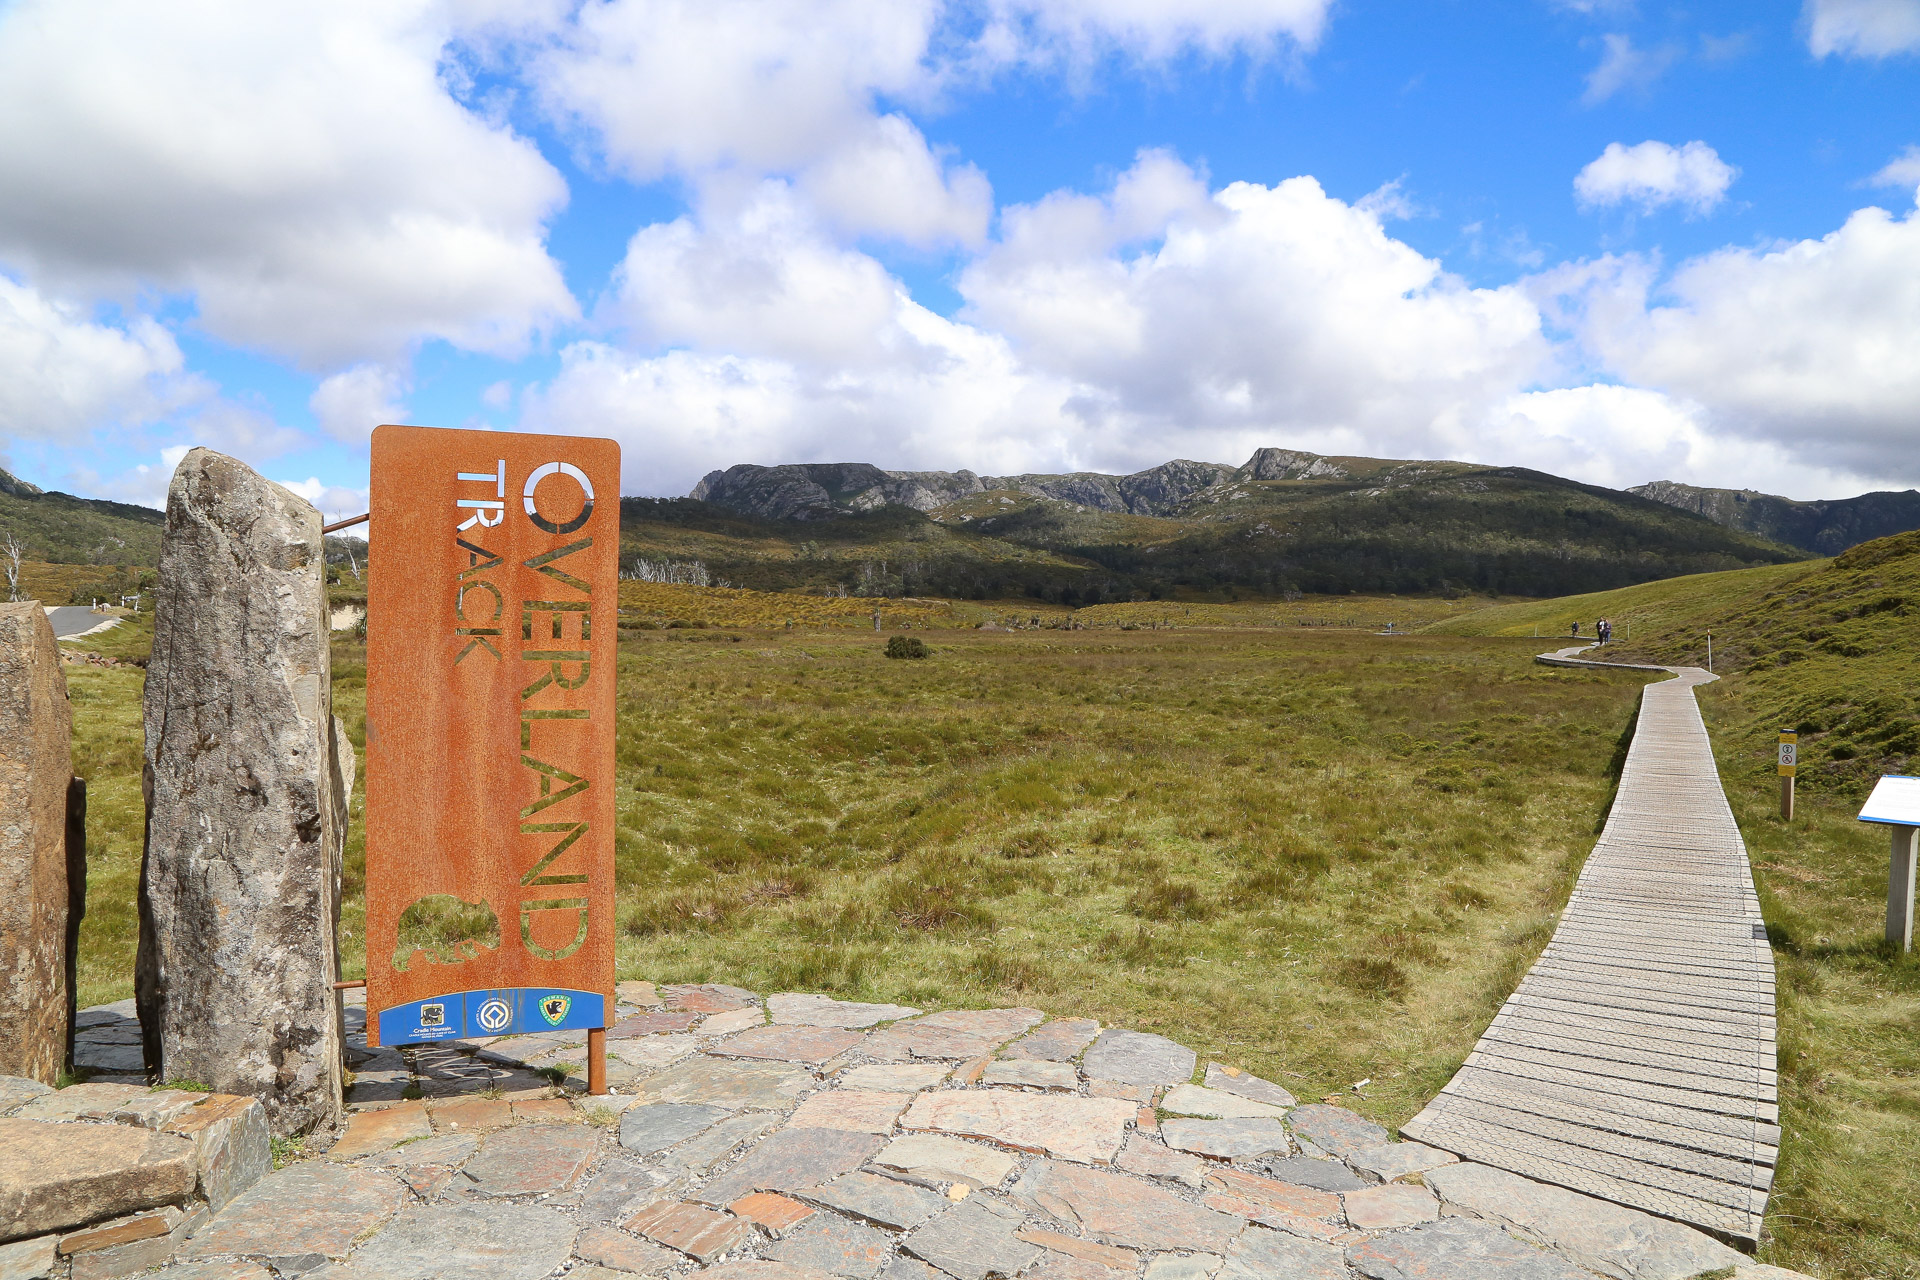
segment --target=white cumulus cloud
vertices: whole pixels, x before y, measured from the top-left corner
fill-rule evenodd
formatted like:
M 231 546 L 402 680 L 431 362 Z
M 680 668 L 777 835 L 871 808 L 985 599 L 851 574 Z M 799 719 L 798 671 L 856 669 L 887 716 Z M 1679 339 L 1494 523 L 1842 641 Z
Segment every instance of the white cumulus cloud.
M 1877 58 L 1920 50 L 1920 0 L 1807 0 L 1804 16 L 1809 48 L 1818 58 L 1832 55 Z
M 142 423 L 211 391 L 205 383 L 183 372 L 184 358 L 171 333 L 146 316 L 121 325 L 98 322 L 81 309 L 0 274 L 0 437 L 75 442 L 94 427 Z
M 1600 156 L 1584 167 L 1575 178 L 1574 190 L 1582 206 L 1608 206 L 1632 203 L 1647 213 L 1669 204 L 1680 204 L 1696 215 L 1707 213 L 1720 203 L 1739 172 L 1702 141 L 1689 141 L 1678 148 L 1663 142 L 1650 140 L 1630 147 L 1618 142 L 1610 143 Z
M 1112 47 L 1143 60 L 1158 60 L 1190 47 L 1218 57 L 1239 50 L 1265 55 L 1285 40 L 1306 51 L 1315 48 L 1324 32 L 1333 0 L 995 0 L 990 0 L 991 23 L 980 42 L 1003 56 L 1031 58 L 1063 54 L 1081 59 Z
M 1868 181 L 1872 185 L 1905 189 L 1920 192 L 1920 145 L 1910 145 L 1872 175 Z M 1920 193 L 1915 197 L 1920 200 Z
M 389 358 L 429 336 L 496 355 L 518 353 L 533 334 L 577 309 L 544 245 L 544 223 L 566 199 L 564 182 L 531 144 L 452 98 L 438 70 L 455 31 L 446 7 L 423 0 L 284 6 L 217 0 L 158 6 L 135 0 L 21 0 L 0 11 L 0 260 L 74 290 L 130 296 L 149 289 L 192 296 L 204 329 L 224 341 L 324 368 L 370 357 Z
M 337 439 L 352 444 L 364 444 L 377 425 L 405 421 L 406 413 L 402 399 L 408 387 L 404 374 L 393 368 L 374 363 L 362 363 L 330 376 L 320 383 L 310 398 L 309 406 L 322 430 Z
M 1668 44 L 1646 49 L 1635 47 L 1629 35 L 1610 33 L 1602 36 L 1602 58 L 1587 78 L 1582 100 L 1588 106 L 1596 105 L 1624 91 L 1644 93 L 1680 58 L 1682 52 L 1676 45 Z

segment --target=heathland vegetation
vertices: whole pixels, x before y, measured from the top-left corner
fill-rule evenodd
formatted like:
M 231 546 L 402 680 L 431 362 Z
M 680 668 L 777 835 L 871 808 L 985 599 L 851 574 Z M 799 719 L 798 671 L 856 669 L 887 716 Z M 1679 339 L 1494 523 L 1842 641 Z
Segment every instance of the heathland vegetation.
M 1573 619 L 1614 618 L 1622 655 L 1699 662 L 1709 628 L 1723 680 L 1701 691 L 1731 799 L 1748 840 L 1780 967 L 1782 1089 L 1787 1131 L 1765 1257 L 1835 1278 L 1920 1276 L 1920 1153 L 1907 1139 L 1920 1112 L 1920 967 L 1881 944 L 1885 836 L 1851 821 L 1859 792 L 1876 771 L 1911 771 L 1920 534 L 1865 545 L 1839 558 L 1653 583 L 1595 597 L 1512 604 L 1430 597 L 1126 603 L 1073 610 L 1031 602 L 830 598 L 646 582 L 623 583 L 618 857 L 621 977 L 708 980 L 934 1005 L 1020 1002 L 1162 1032 L 1281 1080 L 1303 1097 L 1333 1094 L 1389 1123 L 1405 1120 L 1446 1080 L 1543 943 L 1604 815 L 1644 676 L 1546 669 L 1529 660 Z M 144 617 L 74 646 L 120 665 L 71 664 L 78 767 L 90 779 L 90 904 L 83 935 L 83 1002 L 128 994 L 140 844 L 139 665 L 151 633 Z M 1769 763 L 1775 728 L 1801 728 L 1808 762 L 1796 822 L 1778 820 Z M 345 631 L 335 641 L 335 703 L 357 745 L 364 743 L 364 644 Z M 363 848 L 355 822 L 342 948 L 357 973 Z M 933 649 L 922 661 L 887 661 L 884 647 L 904 630 Z

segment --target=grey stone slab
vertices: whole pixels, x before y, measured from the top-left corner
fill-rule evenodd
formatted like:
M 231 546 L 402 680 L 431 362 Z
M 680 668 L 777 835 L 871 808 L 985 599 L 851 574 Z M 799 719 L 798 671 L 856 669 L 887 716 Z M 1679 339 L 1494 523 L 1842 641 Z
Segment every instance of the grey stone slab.
M 1349 1275 L 1341 1248 L 1255 1225 L 1248 1228 L 1235 1240 L 1218 1275 L 1219 1280 L 1348 1280 Z
M 1100 1025 L 1096 1019 L 1064 1018 L 1050 1021 L 1007 1045 L 1001 1054 L 1006 1058 L 1069 1062 L 1078 1057 L 1099 1035 Z
M 989 1086 L 1012 1086 L 1071 1091 L 1077 1088 L 1079 1081 L 1078 1073 L 1072 1063 L 1029 1059 L 1015 1059 L 992 1062 L 987 1066 L 982 1076 L 981 1083 Z
M 1170 1150 L 1161 1142 L 1143 1133 L 1136 1132 L 1129 1136 L 1115 1163 L 1121 1170 L 1146 1176 L 1170 1179 L 1195 1189 L 1203 1189 L 1206 1184 L 1207 1161 L 1190 1154 Z
M 1161 1123 L 1161 1137 L 1168 1147 L 1211 1157 L 1225 1159 L 1287 1153 L 1292 1148 L 1286 1127 L 1280 1120 L 1270 1118 L 1213 1120 L 1170 1118 Z
M 768 996 L 767 1007 L 772 1023 L 857 1029 L 921 1015 L 921 1010 L 895 1004 L 847 1002 L 816 994 L 784 993 Z
M 1208 1064 L 1204 1080 L 1205 1087 L 1234 1094 L 1252 1101 L 1283 1108 L 1291 1108 L 1297 1104 L 1296 1098 L 1285 1088 L 1236 1068 L 1230 1068 L 1216 1062 Z
M 912 1092 L 931 1088 L 943 1082 L 952 1074 L 954 1067 L 948 1063 L 903 1062 L 866 1064 L 850 1068 L 840 1074 L 834 1082 L 838 1088 L 853 1090 L 885 1092 Z
M 684 1260 L 681 1255 L 672 1250 L 607 1226 L 591 1225 L 580 1231 L 574 1245 L 574 1255 L 588 1264 L 588 1268 L 577 1268 L 568 1274 L 577 1280 L 592 1280 L 591 1276 L 581 1276 L 582 1269 L 601 1270 L 605 1280 L 617 1280 L 621 1274 L 648 1275 L 660 1274 L 681 1264 Z
M 75 1036 L 76 1045 L 83 1044 L 93 1045 L 138 1044 L 142 1041 L 138 1022 L 121 1021 L 105 1025 L 99 1025 L 78 1031 Z
M 895 1230 L 910 1230 L 948 1206 L 948 1199 L 932 1191 L 891 1177 L 856 1171 L 814 1188 L 798 1192 L 798 1198 Z
M 0 1245 L 0 1280 L 52 1280 L 61 1264 L 57 1249 L 59 1237 L 56 1233 Z
M 1080 1228 L 1083 1234 L 1109 1244 L 1148 1250 L 1195 1249 L 1221 1253 L 1244 1224 L 1242 1219 L 1199 1206 L 1164 1188 L 1138 1178 L 1051 1160 L 1039 1160 L 1029 1167 L 1010 1191 L 1014 1203 Z
M 874 1165 L 900 1171 L 925 1181 L 964 1184 L 975 1189 L 998 1186 L 1017 1164 L 1015 1158 L 1004 1151 L 983 1144 L 943 1135 L 913 1133 L 894 1138 L 873 1160 Z
M 9 1114 L 37 1098 L 53 1092 L 52 1086 L 29 1078 L 7 1076 L 0 1078 L 0 1115 Z
M 815 1214 L 791 1235 L 779 1241 L 765 1251 L 768 1259 L 833 1275 L 866 1280 L 880 1272 L 894 1254 L 894 1237 L 867 1225 L 830 1214 Z
M 462 1171 L 477 1192 L 487 1196 L 504 1197 L 555 1193 L 569 1189 L 599 1154 L 599 1131 L 577 1124 L 532 1124 L 497 1131 L 485 1138 L 481 1152 L 470 1160 Z
M 896 1253 L 880 1273 L 880 1280 L 942 1280 L 944 1274 L 919 1259 L 904 1253 Z
M 1387 1233 L 1347 1247 L 1347 1262 L 1367 1280 L 1588 1280 L 1588 1276 L 1559 1257 L 1517 1240 L 1490 1224 L 1470 1219 L 1451 1217 L 1401 1231 Z
M 617 1159 L 610 1161 L 574 1194 L 573 1206 L 582 1220 L 598 1223 L 623 1221 L 650 1204 L 678 1195 L 687 1181 L 686 1175 L 678 1170 L 640 1165 L 628 1160 Z
M 317 1254 L 332 1258 L 344 1257 L 355 1241 L 388 1220 L 406 1200 L 405 1188 L 388 1172 L 306 1161 L 272 1172 L 232 1200 L 181 1252 L 188 1260 L 228 1255 L 273 1258 Z
M 694 1103 L 653 1103 L 629 1107 L 622 1116 L 619 1128 L 619 1145 L 637 1154 L 651 1155 L 684 1141 L 708 1129 L 732 1113 L 728 1109 Z
M 351 1280 L 538 1280 L 559 1268 L 571 1255 L 577 1228 L 559 1211 L 539 1205 L 449 1204 L 407 1210 L 355 1252 L 350 1267 Z
M 1383 1127 L 1346 1108 L 1325 1104 L 1311 1104 L 1295 1108 L 1289 1116 L 1289 1122 L 1294 1132 L 1314 1143 L 1319 1149 L 1340 1157 L 1385 1144 L 1390 1136 Z
M 1020 1210 L 998 1197 L 981 1194 L 972 1196 L 905 1236 L 902 1248 L 958 1280 L 984 1280 L 988 1275 L 1015 1276 L 1038 1258 L 1042 1250 L 1015 1237 L 1022 1218 Z
M 735 1164 L 696 1192 L 695 1197 L 709 1204 L 723 1205 L 757 1190 L 790 1192 L 814 1187 L 858 1168 L 880 1149 L 886 1139 L 878 1135 L 823 1128 L 782 1129 L 766 1137 Z
M 1356 1171 L 1384 1182 L 1388 1182 L 1456 1162 L 1458 1158 L 1454 1154 L 1411 1141 L 1385 1144 L 1355 1152 L 1348 1157 L 1348 1163 Z
M 1110 1029 L 1101 1033 L 1082 1059 L 1082 1070 L 1088 1079 L 1148 1086 L 1173 1085 L 1189 1081 L 1198 1059 L 1193 1051 L 1165 1037 L 1122 1029 Z
M 14 1109 L 14 1118 L 47 1121 L 68 1121 L 78 1119 L 106 1119 L 121 1106 L 146 1092 L 145 1086 L 131 1084 L 90 1082 L 35 1096 Z
M 1248 1168 L 1279 1180 L 1330 1192 L 1341 1192 L 1360 1189 L 1368 1184 L 1344 1164 L 1329 1157 L 1306 1155 L 1244 1162 Z
M 1178 1254 L 1165 1253 L 1156 1255 L 1150 1260 L 1146 1269 L 1146 1280 L 1209 1280 L 1220 1268 L 1224 1260 L 1220 1255 L 1203 1253 Z
M 65 1124 L 10 1117 L 0 1119 L 0 1240 L 10 1240 L 52 1230 L 69 1228 L 180 1201 L 192 1192 L 198 1177 L 192 1144 L 182 1138 L 124 1125 Z
M 1169 1089 L 1158 1105 L 1161 1110 L 1176 1115 L 1225 1119 L 1242 1118 L 1259 1118 L 1284 1119 L 1289 1111 L 1288 1107 L 1255 1100 L 1227 1091 L 1182 1084 Z
M 762 1111 L 748 1111 L 729 1116 L 701 1134 L 661 1154 L 660 1161 L 683 1168 L 694 1174 L 703 1174 L 728 1158 L 742 1146 L 758 1138 L 780 1122 L 778 1114 Z
M 412 1141 L 373 1156 L 363 1162 L 366 1167 L 387 1168 L 406 1168 L 421 1165 L 459 1166 L 479 1149 L 481 1139 L 477 1135 L 465 1133 L 447 1133 Z
M 1430 1169 L 1422 1177 L 1451 1210 L 1499 1223 L 1518 1235 L 1556 1251 L 1582 1266 L 1618 1280 L 1683 1280 L 1696 1274 L 1745 1262 L 1747 1257 L 1698 1230 L 1641 1212 L 1480 1164 L 1457 1164 Z
M 813 1076 L 805 1067 L 784 1063 L 702 1057 L 669 1068 L 632 1086 L 635 1095 L 641 1103 L 670 1102 L 693 1103 L 733 1110 L 786 1110 L 801 1096 L 818 1086 Z

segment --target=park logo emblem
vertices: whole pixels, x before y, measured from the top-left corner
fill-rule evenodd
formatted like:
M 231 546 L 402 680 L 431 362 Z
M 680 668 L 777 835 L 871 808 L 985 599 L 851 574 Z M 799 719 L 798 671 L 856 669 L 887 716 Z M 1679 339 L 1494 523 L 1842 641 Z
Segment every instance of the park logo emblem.
M 550 995 L 541 999 L 538 1003 L 539 1012 L 549 1025 L 558 1025 L 565 1017 L 570 1007 L 570 997 L 563 995 Z
M 511 1008 L 505 1001 L 498 998 L 490 998 L 482 1004 L 477 1015 L 477 1020 L 483 1030 L 489 1033 L 497 1033 L 505 1029 L 512 1020 Z

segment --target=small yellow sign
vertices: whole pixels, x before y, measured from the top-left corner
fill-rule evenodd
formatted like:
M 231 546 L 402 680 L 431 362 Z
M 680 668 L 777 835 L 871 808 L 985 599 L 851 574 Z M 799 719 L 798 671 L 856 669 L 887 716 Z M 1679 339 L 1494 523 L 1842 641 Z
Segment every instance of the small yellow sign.
M 1792 777 L 1796 775 L 1797 767 L 1797 733 L 1781 732 L 1779 736 L 1778 755 L 1778 774 L 1783 777 Z

